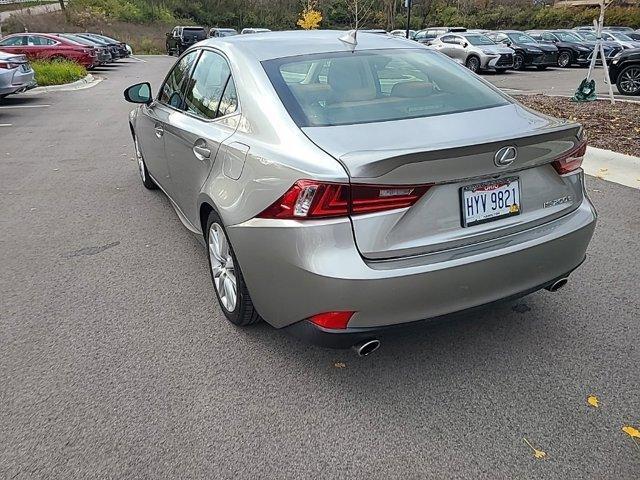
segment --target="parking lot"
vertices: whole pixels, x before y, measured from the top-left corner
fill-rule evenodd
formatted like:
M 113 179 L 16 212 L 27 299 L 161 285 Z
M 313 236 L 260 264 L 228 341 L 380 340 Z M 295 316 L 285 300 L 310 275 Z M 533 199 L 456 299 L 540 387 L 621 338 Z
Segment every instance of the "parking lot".
M 175 59 L 158 55 L 122 61 L 97 73 L 104 80 L 90 89 L 65 92 L 34 92 L 6 99 L 0 105 L 0 194 L 2 199 L 0 361 L 0 478 L 434 478 L 637 478 L 640 450 L 620 428 L 640 422 L 639 287 L 640 191 L 589 176 L 586 187 L 601 216 L 586 261 L 563 290 L 554 294 L 544 291 L 461 319 L 396 335 L 371 357 L 359 358 L 349 351 L 325 350 L 297 341 L 264 324 L 247 329 L 233 328 L 218 309 L 209 277 L 205 250 L 180 222 L 165 195 L 140 186 L 126 117 L 131 108 L 121 97 L 125 86 L 148 79 L 155 91 Z M 571 93 L 586 69 L 486 75 L 493 84 L 512 89 L 511 80 L 527 74 L 534 89 L 538 78 L 563 75 L 553 92 Z M 598 409 L 586 404 L 589 394 L 601 399 Z M 547 454 L 538 460 L 529 444 Z

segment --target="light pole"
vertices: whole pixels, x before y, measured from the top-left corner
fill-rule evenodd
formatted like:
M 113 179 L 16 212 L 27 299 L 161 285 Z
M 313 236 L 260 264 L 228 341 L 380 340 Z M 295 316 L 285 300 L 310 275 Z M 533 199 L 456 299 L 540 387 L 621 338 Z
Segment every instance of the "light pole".
M 411 12 L 412 0 L 405 0 L 405 6 L 407 9 L 407 15 L 406 34 L 406 38 L 409 39 L 410 37 L 410 22 Z

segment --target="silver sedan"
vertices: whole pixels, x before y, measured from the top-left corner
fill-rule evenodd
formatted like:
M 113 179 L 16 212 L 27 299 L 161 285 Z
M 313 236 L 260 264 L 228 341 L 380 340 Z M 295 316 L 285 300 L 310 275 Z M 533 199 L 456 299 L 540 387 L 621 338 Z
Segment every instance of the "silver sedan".
M 234 36 L 200 42 L 185 52 L 168 74 L 155 97 L 148 82 L 134 85 L 125 91 L 126 100 L 140 104 L 129 116 L 143 186 L 162 189 L 169 197 L 182 223 L 206 245 L 215 294 L 227 319 L 240 326 L 262 320 L 321 345 L 337 347 L 356 346 L 361 355 L 378 347 L 380 332 L 391 327 L 439 317 L 545 288 L 555 291 L 565 284 L 570 273 L 582 263 L 596 223 L 596 213 L 585 193 L 581 164 L 586 145 L 580 125 L 528 110 L 447 57 L 406 39 L 363 33 L 346 35 L 333 31 L 295 32 Z
M 29 63 L 24 55 L 19 55 L 0 52 L 0 98 L 12 94 L 21 92 L 36 86 L 34 78 L 34 72 Z
M 497 44 L 490 38 L 484 34 L 471 32 L 464 32 L 460 33 L 447 33 L 433 40 L 428 48 L 437 50 L 458 61 L 475 73 L 485 70 L 493 70 L 497 72 L 502 72 L 514 67 L 514 50 L 502 44 Z

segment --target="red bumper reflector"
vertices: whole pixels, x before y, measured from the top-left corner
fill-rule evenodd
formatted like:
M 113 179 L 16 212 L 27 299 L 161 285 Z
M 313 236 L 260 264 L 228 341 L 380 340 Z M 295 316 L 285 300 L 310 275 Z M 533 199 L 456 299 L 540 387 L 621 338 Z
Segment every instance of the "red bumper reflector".
M 351 311 L 346 311 L 342 312 L 328 312 L 319 314 L 312 316 L 309 320 L 313 323 L 319 326 L 330 329 L 346 329 L 349 321 L 355 312 Z

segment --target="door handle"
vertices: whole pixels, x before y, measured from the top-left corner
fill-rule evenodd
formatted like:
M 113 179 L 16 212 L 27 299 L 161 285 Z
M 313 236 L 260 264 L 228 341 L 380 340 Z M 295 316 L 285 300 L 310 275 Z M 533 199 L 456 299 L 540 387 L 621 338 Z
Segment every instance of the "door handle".
M 162 126 L 160 125 L 156 125 L 154 128 L 155 134 L 158 138 L 162 137 L 164 133 L 164 130 Z
M 198 145 L 194 145 L 193 148 L 194 155 L 200 160 L 203 161 L 210 158 L 211 156 L 211 150 L 205 146 Z

